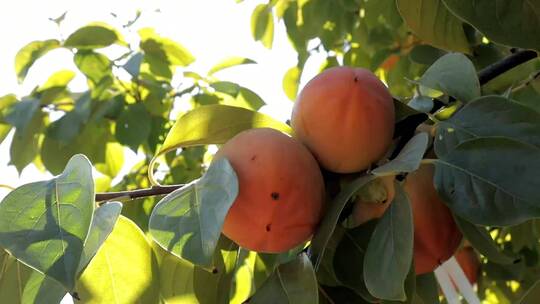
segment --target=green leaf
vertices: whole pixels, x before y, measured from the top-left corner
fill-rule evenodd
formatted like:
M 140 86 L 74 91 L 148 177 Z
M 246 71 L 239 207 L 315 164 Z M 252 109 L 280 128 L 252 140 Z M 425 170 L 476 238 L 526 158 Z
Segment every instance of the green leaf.
M 340 283 L 353 290 L 364 299 L 369 302 L 376 300 L 368 291 L 366 286 L 363 272 L 365 255 L 368 244 L 374 229 L 378 221 L 370 221 L 362 225 L 346 231 L 343 237 L 336 248 L 333 260 L 333 265 L 336 276 Z
M 264 46 L 269 49 L 272 47 L 274 31 L 274 22 L 273 17 L 272 10 L 270 6 L 265 4 L 260 4 L 255 7 L 252 13 L 251 18 L 251 29 L 253 38 L 257 41 L 261 41 Z
M 424 45 L 416 45 L 411 51 L 409 55 L 410 59 L 414 62 L 421 64 L 427 65 L 431 65 L 438 59 L 446 53 L 442 50 L 434 47 L 430 45 Z
M 441 122 L 437 124 L 435 143 L 435 153 L 440 156 L 449 152 L 457 145 L 465 140 L 482 137 L 491 137 L 495 136 L 509 138 L 540 147 L 540 113 L 533 111 L 526 107 L 500 96 L 484 96 L 470 102 L 449 119 Z
M 124 146 L 116 142 L 107 142 L 105 149 L 105 159 L 104 163 L 95 165 L 96 169 L 102 173 L 112 178 L 117 176 L 121 170 L 124 164 Z
M 39 100 L 33 99 L 28 99 L 15 103 L 4 111 L 4 120 L 8 123 L 16 127 L 19 132 L 24 132 L 26 127 L 31 122 L 35 115 L 39 107 Z
M 410 172 L 414 171 L 419 168 L 423 156 L 428 146 L 429 137 L 427 133 L 422 132 L 410 139 L 400 152 L 398 156 L 389 162 L 373 170 L 372 174 L 379 176 L 394 175 L 401 173 Z
M 465 34 L 462 21 L 452 14 L 447 8 L 441 0 L 397 0 L 398 9 L 405 22 L 411 30 L 423 40 L 436 47 L 452 51 L 467 53 L 471 52 L 470 47 Z
M 511 264 L 517 261 L 517 257 L 513 256 L 501 251 L 500 246 L 492 238 L 485 227 L 477 226 L 455 215 L 454 219 L 459 229 L 472 246 L 488 259 L 489 261 L 500 264 Z
M 105 160 L 105 154 L 106 150 L 104 148 L 110 138 L 110 125 L 102 121 L 98 123 L 94 121 L 89 121 L 77 136 L 70 144 L 66 144 L 59 141 L 46 134 L 41 146 L 40 156 L 43 163 L 47 170 L 54 174 L 59 174 L 70 158 L 74 155 L 80 153 L 85 154 L 94 164 L 103 163 Z
M 76 155 L 68 163 L 63 173 L 59 176 L 49 181 L 37 182 L 24 185 L 9 193 L 0 204 L 0 245 L 8 250 L 18 259 L 61 283 L 70 291 L 74 286 L 76 278 L 78 264 L 82 254 L 83 246 L 91 224 L 94 207 L 94 187 L 91 170 L 91 165 L 87 158 L 81 155 Z
M 426 87 L 440 91 L 464 102 L 468 102 L 480 96 L 480 84 L 473 64 L 467 57 L 462 54 L 456 53 L 450 53 L 439 58 L 424 74 L 419 80 L 420 84 Z
M 111 63 L 107 56 L 90 50 L 78 50 L 74 57 L 74 61 L 76 65 L 79 69 L 91 82 L 94 86 L 98 85 L 103 78 L 108 77 L 112 77 L 112 68 Z
M 63 116 L 49 125 L 47 129 L 47 135 L 64 144 L 69 144 L 74 138 L 80 134 L 80 130 L 87 121 L 91 113 L 91 98 L 89 92 L 82 94 L 76 102 L 75 107 L 72 111 L 68 112 Z
M 540 298 L 540 281 L 538 281 L 533 284 L 533 286 L 528 289 L 525 294 L 520 300 L 519 303 L 522 304 L 532 304 L 537 303 L 539 298 Z
M 67 292 L 65 288 L 56 281 L 38 272 L 18 261 L 8 253 L 4 249 L 0 248 L 0 262 L 2 266 L 0 272 L 0 295 L 5 303 L 34 303 L 38 304 L 59 303 Z
M 231 287 L 231 303 L 243 303 L 259 289 L 273 273 L 279 262 L 276 258 L 272 259 L 271 257 L 276 257 L 277 255 L 264 254 L 251 251 L 241 248 L 239 248 L 233 283 Z
M 540 38 L 536 30 L 540 27 L 540 4 L 536 1 L 521 0 L 508 2 L 497 2 L 496 4 L 489 0 L 442 0 L 452 13 L 469 23 L 486 35 L 487 38 L 501 44 L 522 48 L 540 50 Z
M 141 67 L 141 64 L 143 60 L 144 56 L 144 54 L 138 52 L 129 58 L 129 59 L 123 66 L 123 67 L 133 78 L 137 78 L 139 75 Z
M 425 113 L 429 113 L 433 108 L 434 104 L 432 98 L 424 96 L 418 95 L 413 98 L 407 105 L 412 108 L 420 112 Z
M 424 274 L 416 276 L 416 293 L 422 301 L 426 304 L 436 304 L 440 303 L 439 298 L 439 288 L 435 277 L 433 272 Z
M 84 49 L 95 49 L 109 46 L 115 43 L 124 44 L 123 39 L 119 33 L 114 28 L 107 24 L 103 23 L 92 23 L 78 29 L 70 35 L 68 37 L 64 43 L 64 46 L 69 48 Z
M 242 131 L 253 128 L 273 128 L 290 134 L 291 130 L 289 126 L 266 115 L 257 112 L 242 108 L 222 105 L 210 105 L 199 107 L 187 113 L 179 118 L 171 128 L 159 152 L 154 158 L 169 151 L 184 147 L 212 144 L 222 144 Z
M 302 253 L 294 260 L 288 263 L 280 265 L 273 274 L 254 295 L 249 302 L 255 304 L 272 303 L 281 303 L 316 304 L 319 302 L 318 297 L 318 285 L 312 265 L 306 254 Z
M 373 175 L 362 175 L 345 186 L 333 200 L 329 205 L 328 209 L 321 222 L 317 231 L 314 235 L 311 242 L 312 260 L 315 261 L 315 269 L 317 270 L 319 267 L 327 245 L 338 223 L 340 215 L 350 198 L 361 188 L 376 177 Z
M 249 89 L 244 87 L 240 87 L 240 90 L 238 95 L 233 105 L 234 106 L 242 107 L 245 108 L 257 111 L 258 110 L 263 106 L 266 104 L 262 98 L 256 93 Z
M 395 109 L 395 122 L 399 122 L 406 118 L 406 117 L 414 115 L 421 114 L 421 112 L 419 112 L 406 104 L 396 99 L 393 100 L 393 101 Z
M 4 113 L 9 111 L 8 110 L 11 106 L 17 102 L 17 97 L 13 94 L 10 94 L 0 97 L 0 145 L 9 133 L 12 128 L 12 125 L 8 124 L 5 120 Z
M 187 66 L 195 61 L 195 57 L 182 45 L 172 40 L 159 36 L 152 28 L 144 28 L 138 31 L 141 38 L 140 46 L 146 56 L 166 63 L 166 64 L 176 66 Z
M 119 143 L 129 146 L 134 152 L 137 152 L 138 147 L 147 140 L 151 130 L 151 116 L 146 109 L 143 104 L 139 103 L 128 105 L 120 115 L 116 123 L 115 135 Z
M 15 60 L 15 70 L 17 77 L 19 83 L 21 83 L 25 78 L 29 70 L 34 63 L 38 59 L 44 55 L 51 50 L 55 49 L 60 47 L 60 42 L 54 38 L 49 40 L 39 41 L 34 41 L 29 43 L 20 49 L 16 55 Z
M 159 296 L 156 258 L 151 247 L 144 234 L 137 225 L 121 215 L 111 233 L 83 273 L 77 284 L 78 295 L 84 303 L 159 303 Z
M 209 70 L 208 75 L 212 75 L 217 72 L 232 67 L 240 65 L 251 64 L 256 64 L 257 62 L 251 59 L 242 57 L 238 57 L 234 56 L 236 57 L 229 57 L 221 61 L 215 65 Z
M 210 87 L 214 88 L 216 91 L 224 93 L 229 95 L 235 97 L 239 94 L 240 86 L 236 83 L 231 82 L 227 81 L 218 81 L 210 84 Z
M 108 202 L 95 209 L 88 235 L 84 245 L 83 251 L 78 266 L 77 272 L 81 273 L 91 261 L 112 231 L 120 215 L 122 208 L 122 204 L 118 202 Z
M 295 66 L 289 69 L 288 69 L 283 78 L 282 83 L 283 89 L 288 98 L 293 102 L 296 98 L 298 92 L 298 88 L 302 71 L 301 67 Z
M 488 137 L 471 139 L 459 144 L 451 151 L 442 155 L 435 161 L 435 185 L 441 197 L 457 215 L 477 225 L 491 225 L 504 226 L 517 224 L 540 215 L 540 207 L 537 203 L 540 199 L 540 179 L 536 178 L 537 174 L 540 170 L 540 148 L 532 145 L 502 137 Z
M 396 195 L 394 200 L 377 224 L 369 242 L 365 255 L 363 273 L 368 291 L 375 297 L 388 300 L 402 301 L 406 300 L 406 295 L 404 287 L 405 280 L 410 269 L 413 255 L 413 225 L 412 212 L 410 204 L 406 194 L 401 186 L 396 185 Z
M 48 78 L 46 82 L 39 87 L 37 91 L 43 94 L 45 94 L 46 91 L 60 88 L 64 88 L 72 81 L 75 76 L 75 72 L 65 69 L 63 69 L 53 73 L 49 78 Z
M 44 113 L 39 113 L 32 118 L 32 119 L 23 131 L 16 130 L 11 143 L 10 150 L 10 164 L 14 164 L 17 169 L 20 172 L 30 163 L 35 159 L 39 152 L 39 142 L 46 121 L 46 117 Z
M 162 247 L 168 251 L 195 264 L 206 266 L 211 266 L 213 256 L 227 212 L 238 194 L 238 181 L 234 170 L 226 159 L 221 159 L 213 162 L 204 176 L 200 179 L 186 186 L 171 193 L 161 200 L 152 211 L 149 224 L 150 232 L 155 241 Z

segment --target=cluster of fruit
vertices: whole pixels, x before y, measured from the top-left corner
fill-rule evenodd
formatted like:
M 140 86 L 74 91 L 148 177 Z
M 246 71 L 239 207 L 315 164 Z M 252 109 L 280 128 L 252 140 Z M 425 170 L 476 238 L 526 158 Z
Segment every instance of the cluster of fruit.
M 385 85 L 373 74 L 364 68 L 336 67 L 324 71 L 308 82 L 298 96 L 291 116 L 292 137 L 272 129 L 252 129 L 240 133 L 225 144 L 214 158 L 226 157 L 236 171 L 239 181 L 239 193 L 225 220 L 222 233 L 243 247 L 259 252 L 277 253 L 289 250 L 303 243 L 313 235 L 325 211 L 325 183 L 321 169 L 342 174 L 359 172 L 386 158 L 393 142 L 395 113 L 393 99 Z M 412 205 L 414 221 L 414 259 L 417 274 L 430 272 L 454 254 L 463 238 L 449 210 L 438 196 L 433 184 L 433 166 L 424 165 L 407 176 L 403 185 Z M 352 223 L 358 225 L 381 216 L 393 200 L 395 175 L 378 179 L 385 193 L 378 202 L 365 201 L 362 196 L 357 196 L 352 215 Z

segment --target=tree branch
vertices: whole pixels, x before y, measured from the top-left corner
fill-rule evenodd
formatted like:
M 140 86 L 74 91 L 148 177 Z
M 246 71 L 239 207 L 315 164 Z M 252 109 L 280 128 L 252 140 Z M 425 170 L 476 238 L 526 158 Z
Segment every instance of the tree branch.
M 108 201 L 116 199 L 128 199 L 130 200 L 138 198 L 160 195 L 168 194 L 184 186 L 184 184 L 177 184 L 179 185 L 161 186 L 155 186 L 150 188 L 140 189 L 133 190 L 129 191 L 109 192 L 105 193 L 96 193 L 95 198 L 96 202 Z
M 520 50 L 506 57 L 499 61 L 492 64 L 481 70 L 478 74 L 479 81 L 481 85 L 483 85 L 500 75 L 509 70 L 521 64 L 533 59 L 537 57 L 538 55 L 536 51 L 528 50 Z

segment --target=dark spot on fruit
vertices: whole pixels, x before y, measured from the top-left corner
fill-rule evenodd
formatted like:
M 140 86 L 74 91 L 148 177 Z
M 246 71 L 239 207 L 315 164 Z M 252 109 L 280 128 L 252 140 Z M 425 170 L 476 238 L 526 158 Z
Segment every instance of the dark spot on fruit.
M 251 160 L 254 161 L 255 160 L 257 156 L 255 155 L 253 156 L 252 156 Z
M 279 193 L 276 192 L 272 192 L 271 194 L 271 198 L 274 200 L 279 200 Z
M 270 232 L 271 230 L 271 224 L 268 224 L 268 226 L 267 224 L 265 228 L 267 232 Z
M 358 82 L 358 77 L 356 76 L 355 75 L 354 82 Z

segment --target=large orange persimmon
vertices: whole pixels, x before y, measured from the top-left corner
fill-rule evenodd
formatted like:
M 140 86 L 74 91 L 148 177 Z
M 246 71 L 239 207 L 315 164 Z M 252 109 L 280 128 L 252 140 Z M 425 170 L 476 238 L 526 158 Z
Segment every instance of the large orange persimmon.
M 392 142 L 394 123 L 394 110 L 393 99 L 385 85 L 372 73 L 368 70 L 360 68 L 342 67 L 335 67 L 326 70 L 309 81 L 299 95 L 293 109 L 291 123 L 294 132 L 294 136 L 301 140 L 311 151 L 323 167 L 331 171 L 342 173 L 356 172 L 367 168 L 373 163 L 382 158 Z
M 324 196 L 324 185 L 320 168 L 309 150 L 298 141 L 274 129 L 261 128 L 243 131 L 227 142 L 218 152 L 215 158 L 226 157 L 236 172 L 239 182 L 239 193 L 226 217 L 223 228 L 223 233 L 242 247 L 259 252 L 277 253 L 287 251 L 307 240 L 313 233 L 322 215 Z
M 395 176 L 384 176 L 378 180 L 385 192 L 379 200 L 374 199 L 374 201 L 370 200 L 369 201 L 362 198 L 361 197 L 357 199 L 353 207 L 352 216 L 352 226 L 357 226 L 367 222 L 373 219 L 379 218 L 382 216 L 393 200 L 395 195 L 395 188 L 394 184 Z
M 462 236 L 449 209 L 440 198 L 434 186 L 433 181 L 434 169 L 432 165 L 422 165 L 418 170 L 408 175 L 405 184 L 405 190 L 409 197 L 413 213 L 414 221 L 414 250 L 415 268 L 416 274 L 421 274 L 430 272 L 447 260 L 454 254 L 461 242 Z

